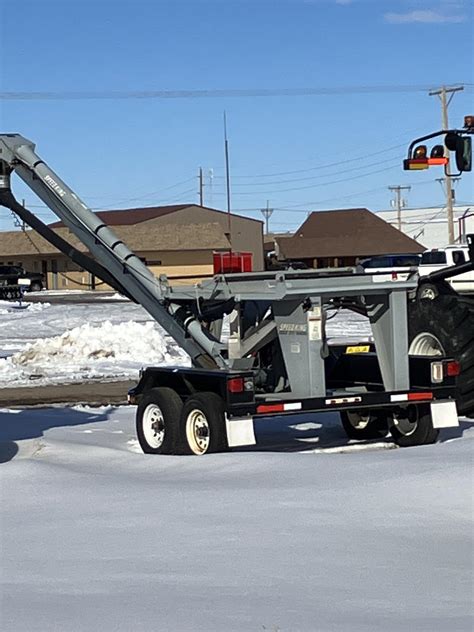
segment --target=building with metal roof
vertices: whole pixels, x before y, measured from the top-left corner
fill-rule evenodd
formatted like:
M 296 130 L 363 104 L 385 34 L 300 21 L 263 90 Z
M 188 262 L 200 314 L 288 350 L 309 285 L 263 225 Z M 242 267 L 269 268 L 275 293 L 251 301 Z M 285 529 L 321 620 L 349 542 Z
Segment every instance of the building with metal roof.
M 367 257 L 384 254 L 415 254 L 423 252 L 425 247 L 365 208 L 345 209 L 313 212 L 294 233 L 293 237 L 275 238 L 278 260 L 299 261 L 316 268 L 350 266 Z
M 112 227 L 118 238 L 143 259 L 156 275 L 165 274 L 175 283 L 191 283 L 213 273 L 213 252 L 218 251 L 243 251 L 252 253 L 254 270 L 262 270 L 264 266 L 263 247 L 263 221 L 248 218 L 192 204 L 119 210 L 103 211 L 96 213 L 104 222 Z M 69 259 L 31 229 L 0 232 L 0 264 L 20 264 L 29 271 L 41 272 L 45 275 L 49 289 L 106 288 L 102 283 L 73 263 Z M 60 221 L 49 226 L 78 250 L 85 252 L 86 248 Z

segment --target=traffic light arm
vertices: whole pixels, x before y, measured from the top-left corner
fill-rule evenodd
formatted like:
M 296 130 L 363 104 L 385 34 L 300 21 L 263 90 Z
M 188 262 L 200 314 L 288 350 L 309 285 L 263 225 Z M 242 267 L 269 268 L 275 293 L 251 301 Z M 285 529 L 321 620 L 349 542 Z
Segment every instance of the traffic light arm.
M 471 171 L 472 165 L 472 142 L 469 136 L 474 134 L 474 128 L 470 126 L 463 129 L 441 130 L 418 138 L 412 141 L 408 149 L 408 154 L 403 164 L 405 170 L 420 170 L 429 168 L 431 166 L 443 165 L 446 175 L 453 176 L 457 176 L 466 171 Z M 445 143 L 434 147 L 429 158 L 426 145 L 419 145 L 425 141 L 438 137 L 445 136 Z M 458 171 L 456 174 L 448 172 L 449 158 L 444 155 L 444 146 L 450 151 L 455 152 L 456 164 Z
M 418 138 L 412 141 L 410 145 L 409 145 L 407 158 L 412 160 L 413 156 L 413 151 L 415 147 L 424 141 L 449 133 L 453 133 L 458 134 L 463 132 L 460 130 L 441 130 Z

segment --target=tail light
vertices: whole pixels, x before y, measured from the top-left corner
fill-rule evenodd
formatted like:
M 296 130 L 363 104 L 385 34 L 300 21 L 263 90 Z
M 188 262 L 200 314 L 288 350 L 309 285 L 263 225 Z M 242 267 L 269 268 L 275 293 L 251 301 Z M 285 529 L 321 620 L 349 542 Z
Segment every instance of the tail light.
M 254 382 L 252 377 L 235 377 L 227 379 L 227 389 L 229 393 L 235 393 L 252 392 L 254 389 Z
M 446 377 L 456 377 L 460 375 L 461 371 L 461 367 L 459 362 L 455 360 L 450 360 L 448 361 L 439 361 L 431 363 L 431 379 L 432 383 L 442 383 Z
M 446 375 L 450 377 L 455 377 L 460 375 L 461 371 L 461 366 L 459 362 L 454 360 L 453 360 L 446 363 Z
M 234 377 L 236 378 L 231 378 L 227 380 L 227 388 L 228 392 L 233 393 L 242 393 L 244 390 L 244 379 L 241 377 Z

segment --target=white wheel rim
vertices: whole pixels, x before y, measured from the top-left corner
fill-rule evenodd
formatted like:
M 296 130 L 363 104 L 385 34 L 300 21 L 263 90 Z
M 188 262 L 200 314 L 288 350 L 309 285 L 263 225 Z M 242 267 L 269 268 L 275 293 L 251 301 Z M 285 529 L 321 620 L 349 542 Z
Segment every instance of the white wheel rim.
M 209 448 L 210 442 L 210 427 L 207 419 L 203 412 L 198 409 L 193 409 L 188 415 L 186 421 L 186 435 L 189 447 L 193 453 L 198 455 L 205 454 Z
M 442 356 L 446 355 L 443 346 L 437 337 L 432 334 L 426 332 L 422 332 L 415 337 L 411 343 L 408 351 L 409 355 L 432 356 Z
M 420 293 L 420 298 L 423 299 L 433 300 L 437 298 L 437 293 L 434 289 L 430 287 L 422 288 L 422 289 Z
M 350 424 L 354 429 L 359 430 L 364 430 L 369 425 L 370 419 L 370 414 L 364 415 L 356 414 L 358 413 L 347 412 L 347 418 Z
M 154 449 L 160 448 L 164 442 L 165 434 L 165 426 L 163 414 L 158 405 L 154 404 L 149 404 L 146 408 L 143 414 L 142 423 L 143 434 L 146 441 L 149 446 Z

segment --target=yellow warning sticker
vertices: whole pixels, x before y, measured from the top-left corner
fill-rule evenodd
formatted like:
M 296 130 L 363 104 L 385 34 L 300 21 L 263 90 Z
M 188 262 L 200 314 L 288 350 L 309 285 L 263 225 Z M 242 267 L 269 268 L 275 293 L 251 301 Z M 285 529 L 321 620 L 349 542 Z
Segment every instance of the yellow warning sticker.
M 345 352 L 346 354 L 361 353 L 368 353 L 370 350 L 370 345 L 365 345 L 363 346 L 349 346 L 347 347 Z

